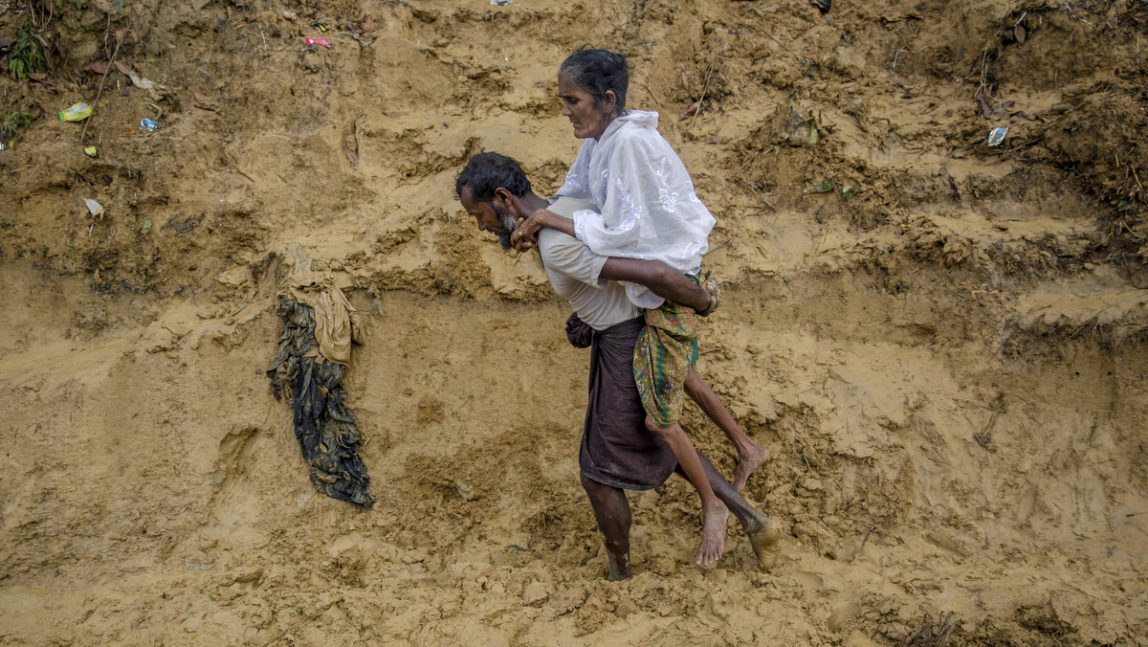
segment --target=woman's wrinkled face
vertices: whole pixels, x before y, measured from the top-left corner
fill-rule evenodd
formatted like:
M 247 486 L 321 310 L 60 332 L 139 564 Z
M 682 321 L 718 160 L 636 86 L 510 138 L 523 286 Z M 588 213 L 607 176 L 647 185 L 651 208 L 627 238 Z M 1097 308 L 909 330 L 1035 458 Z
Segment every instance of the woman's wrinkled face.
M 590 138 L 599 139 L 613 118 L 597 105 L 592 95 L 572 81 L 569 74 L 562 74 L 559 78 L 558 85 L 559 95 L 563 102 L 562 114 L 570 119 L 573 127 L 575 137 L 581 139 Z M 604 98 L 608 108 L 612 108 L 613 92 L 608 90 Z

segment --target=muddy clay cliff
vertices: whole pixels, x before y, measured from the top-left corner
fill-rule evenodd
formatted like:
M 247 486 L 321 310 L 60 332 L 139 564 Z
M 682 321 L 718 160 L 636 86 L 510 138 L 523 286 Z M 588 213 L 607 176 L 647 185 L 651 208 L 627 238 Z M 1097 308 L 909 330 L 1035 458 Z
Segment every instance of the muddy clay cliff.
M 1145 453 L 1148 374 L 1148 3 L 1015 0 L 837 2 L 825 16 L 805 0 L 463 1 L 196 0 L 175 2 L 13 0 L 0 3 L 0 140 L 0 434 L 0 644 L 11 645 L 600 645 L 1148 645 L 1148 471 Z M 634 496 L 634 580 L 605 583 L 606 556 L 576 470 L 589 356 L 565 341 L 566 306 L 554 296 L 535 256 L 506 253 L 453 200 L 453 179 L 471 154 L 492 149 L 520 158 L 540 195 L 557 189 L 578 148 L 556 95 L 556 66 L 584 42 L 626 52 L 634 66 L 628 106 L 659 111 L 661 129 L 689 167 L 700 195 L 718 219 L 707 262 L 724 280 L 722 306 L 703 328 L 700 370 L 772 460 L 751 477 L 745 494 L 785 528 L 784 556 L 772 573 L 755 571 L 751 549 L 732 523 L 723 560 L 707 571 L 691 564 L 700 525 L 697 497 L 682 479 Z M 344 383 L 359 423 L 375 507 L 366 509 L 316 494 L 292 430 L 291 408 L 273 397 L 265 374 L 282 327 L 274 308 L 296 244 L 313 270 L 343 288 L 365 322 Z M 697 444 L 729 475 L 734 457 L 721 432 L 690 404 L 683 421 Z M 95 107 L 88 121 L 62 122 L 56 113 L 80 101 Z M 997 147 L 986 140 L 996 127 L 1009 128 Z

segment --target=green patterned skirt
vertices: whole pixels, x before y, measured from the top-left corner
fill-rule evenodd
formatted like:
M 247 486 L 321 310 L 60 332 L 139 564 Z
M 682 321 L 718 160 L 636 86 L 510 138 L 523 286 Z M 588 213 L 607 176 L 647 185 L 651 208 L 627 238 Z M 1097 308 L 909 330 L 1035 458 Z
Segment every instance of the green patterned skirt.
M 660 427 L 668 427 L 678 421 L 683 403 L 685 378 L 698 359 L 697 325 L 699 316 L 688 306 L 666 301 L 660 308 L 647 310 L 645 314 L 646 327 L 639 335 L 634 352 L 633 373 L 644 409 Z M 690 276 L 696 283 L 698 278 Z

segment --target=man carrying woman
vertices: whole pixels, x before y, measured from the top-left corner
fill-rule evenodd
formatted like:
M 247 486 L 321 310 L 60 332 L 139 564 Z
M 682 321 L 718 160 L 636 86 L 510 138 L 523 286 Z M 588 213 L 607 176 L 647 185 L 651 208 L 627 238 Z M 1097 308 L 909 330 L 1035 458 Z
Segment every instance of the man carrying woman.
M 620 54 L 598 49 L 584 49 L 567 58 L 559 68 L 558 87 L 564 113 L 571 121 L 575 137 L 585 140 L 557 196 L 588 201 L 593 208 L 575 210 L 568 219 L 545 209 L 535 210 L 513 231 L 512 242 L 521 247 L 532 245 L 541 227 L 553 228 L 578 238 L 596 255 L 663 262 L 699 283 L 702 257 L 708 248 L 707 237 L 716 221 L 695 194 L 690 176 L 669 143 L 657 132 L 657 113 L 625 110 L 629 69 Z M 700 380 L 694 369 L 698 354 L 696 313 L 690 307 L 664 299 L 639 283 L 626 283 L 626 295 L 635 306 L 644 309 L 646 324 L 634 348 L 633 372 L 646 414 L 645 425 L 663 438 L 702 500 L 703 531 L 696 562 L 705 566 L 722 555 L 727 511 L 710 485 L 694 447 L 678 422 L 684 393 L 693 393 Z M 768 456 L 768 451 L 751 441 L 713 397 L 716 407 L 728 420 L 712 416 L 738 449 L 739 460 L 733 486 L 739 491 L 752 471 Z M 716 282 L 706 284 L 716 301 Z
M 580 449 L 581 482 L 589 498 L 607 551 L 611 581 L 631 577 L 629 538 L 631 516 L 625 490 L 643 490 L 659 486 L 674 470 L 683 471 L 668 445 L 644 426 L 645 411 L 632 374 L 634 347 L 646 324 L 640 309 L 630 302 L 620 281 L 644 284 L 663 296 L 702 310 L 712 305 L 708 292 L 662 262 L 598 256 L 574 237 L 552 229 L 539 232 L 537 248 L 554 289 L 571 304 L 576 313 L 592 330 L 588 404 Z M 513 159 L 489 151 L 472 157 L 456 180 L 455 193 L 480 230 L 493 232 L 506 242 L 518 219 L 546 207 L 566 216 L 594 205 L 565 198 L 551 204 L 533 193 L 521 168 Z M 770 519 L 753 508 L 717 472 L 709 461 L 695 451 L 695 457 L 710 488 L 739 521 L 762 568 L 770 568 L 778 557 L 781 535 Z M 698 378 L 696 384 L 685 387 L 715 421 L 728 416 L 709 387 Z

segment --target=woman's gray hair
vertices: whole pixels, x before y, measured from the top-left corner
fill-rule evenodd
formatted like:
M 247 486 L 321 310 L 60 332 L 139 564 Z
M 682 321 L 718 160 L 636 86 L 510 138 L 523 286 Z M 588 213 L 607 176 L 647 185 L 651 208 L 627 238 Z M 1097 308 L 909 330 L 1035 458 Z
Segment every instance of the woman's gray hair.
M 572 82 L 590 94 L 599 108 L 603 108 L 603 98 L 606 92 L 612 90 L 616 98 L 613 115 L 617 116 L 625 112 L 625 104 L 629 78 L 629 72 L 627 62 L 624 56 L 607 50 L 583 48 L 565 59 L 559 68 L 558 77 L 568 74 Z

